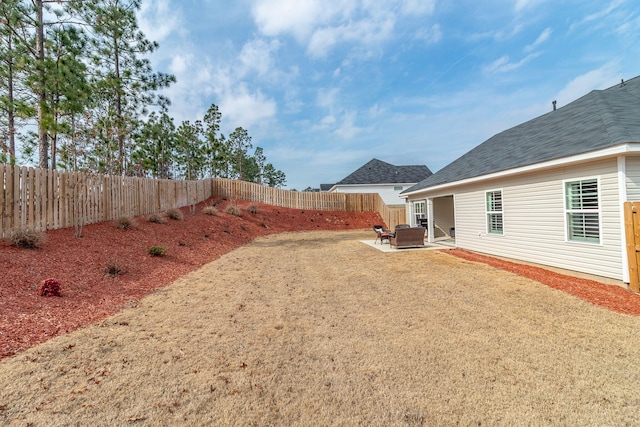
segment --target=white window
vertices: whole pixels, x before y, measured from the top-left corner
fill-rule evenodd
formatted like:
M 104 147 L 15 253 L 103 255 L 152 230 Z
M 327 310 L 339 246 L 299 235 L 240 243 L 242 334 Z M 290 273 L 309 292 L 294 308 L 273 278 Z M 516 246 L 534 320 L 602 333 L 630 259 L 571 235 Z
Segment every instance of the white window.
M 503 234 L 503 213 L 502 194 L 502 190 L 486 191 L 486 207 L 487 229 L 487 233 L 501 235 Z
M 595 243 L 600 243 L 600 219 L 598 178 L 591 178 L 575 181 L 571 181 L 565 182 L 565 206 L 567 230 L 567 240 L 572 241 Z
M 421 220 L 426 218 L 426 214 L 425 201 L 419 201 L 413 203 L 413 216 L 415 221 L 414 225 L 419 225 L 421 224 Z

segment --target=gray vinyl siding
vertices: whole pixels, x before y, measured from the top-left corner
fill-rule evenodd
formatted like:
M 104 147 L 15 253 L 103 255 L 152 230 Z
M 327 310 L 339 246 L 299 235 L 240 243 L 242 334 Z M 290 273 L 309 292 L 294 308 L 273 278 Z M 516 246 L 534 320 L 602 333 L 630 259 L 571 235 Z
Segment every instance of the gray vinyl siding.
M 640 157 L 626 157 L 626 175 L 627 197 L 627 201 L 640 201 Z
M 608 277 L 621 280 L 623 276 L 619 203 L 616 158 L 577 166 L 561 168 L 478 184 L 455 190 L 456 245 L 464 249 Z M 600 244 L 579 243 L 566 241 L 564 202 L 564 180 L 576 180 L 586 178 L 599 178 L 601 228 L 600 233 Z M 504 235 L 487 235 L 485 208 L 485 191 L 502 190 Z

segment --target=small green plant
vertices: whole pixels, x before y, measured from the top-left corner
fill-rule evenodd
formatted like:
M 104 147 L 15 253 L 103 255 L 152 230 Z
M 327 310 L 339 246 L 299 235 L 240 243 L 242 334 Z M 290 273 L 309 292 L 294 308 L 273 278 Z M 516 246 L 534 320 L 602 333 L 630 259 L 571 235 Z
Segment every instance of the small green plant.
M 31 229 L 26 228 L 24 229 L 16 229 L 11 232 L 9 238 L 12 245 L 19 248 L 34 249 L 40 247 L 44 241 L 44 235 L 42 232 Z
M 168 249 L 166 247 L 158 246 L 153 246 L 149 248 L 148 253 L 153 256 L 164 256 L 166 253 Z
M 148 220 L 150 222 L 159 224 L 163 224 L 165 221 L 164 217 L 162 214 L 158 213 L 154 213 L 154 214 L 149 215 Z
M 202 209 L 202 211 L 203 213 L 209 215 L 214 215 L 214 216 L 218 214 L 218 209 L 214 206 L 207 206 Z
M 118 218 L 115 222 L 116 227 L 119 229 L 123 230 L 127 230 L 132 229 L 135 225 L 135 221 L 130 217 L 123 216 L 123 217 Z
M 173 208 L 166 211 L 166 216 L 171 219 L 179 221 L 183 220 L 184 216 L 181 210 L 176 208 Z
M 61 285 L 59 281 L 53 278 L 49 278 L 44 280 L 41 284 L 39 288 L 39 296 L 54 296 L 61 297 Z
M 259 211 L 257 206 L 252 204 L 247 207 L 247 212 L 251 213 L 252 214 L 257 214 L 258 212 Z
M 225 213 L 230 214 L 236 216 L 241 216 L 242 214 L 241 210 L 240 209 L 235 202 L 233 202 L 225 209 Z

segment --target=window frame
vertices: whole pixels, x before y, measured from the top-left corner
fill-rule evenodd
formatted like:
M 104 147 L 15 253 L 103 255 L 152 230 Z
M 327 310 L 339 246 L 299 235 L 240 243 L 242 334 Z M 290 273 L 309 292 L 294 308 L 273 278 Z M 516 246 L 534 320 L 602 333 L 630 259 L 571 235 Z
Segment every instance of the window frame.
M 565 242 L 570 243 L 594 245 L 602 245 L 602 211 L 601 188 L 600 176 L 590 176 L 572 179 L 565 179 L 562 183 L 563 187 L 564 211 Z M 572 184 L 589 182 L 590 181 L 595 181 L 596 195 L 595 201 L 597 205 L 596 209 L 583 206 L 580 208 L 570 208 L 570 201 L 569 186 Z M 571 219 L 574 214 L 578 214 L 587 215 L 585 214 L 597 215 L 597 238 L 588 236 L 587 228 L 590 226 L 586 224 L 584 226 L 583 236 L 576 236 L 572 235 L 572 225 L 573 221 Z M 584 199 L 584 194 L 581 190 L 580 197 Z M 593 198 L 590 203 L 594 203 Z M 595 221 L 591 220 L 592 224 Z
M 411 207 L 411 212 L 413 220 L 414 221 L 415 221 L 414 225 L 420 225 L 420 219 L 426 219 L 427 217 L 426 204 L 427 206 L 426 200 L 416 200 L 412 202 Z M 422 206 L 422 212 L 417 212 L 416 210 L 416 206 L 418 205 Z
M 502 188 L 487 190 L 484 193 L 485 217 L 486 224 L 485 229 L 487 235 L 496 236 L 504 236 L 504 192 Z M 500 210 L 490 209 L 490 195 L 494 195 L 498 193 L 500 194 Z M 493 218 L 498 218 L 499 216 L 501 226 L 499 230 L 492 228 L 492 224 L 494 224 Z M 495 201 L 492 199 L 494 206 L 495 208 Z

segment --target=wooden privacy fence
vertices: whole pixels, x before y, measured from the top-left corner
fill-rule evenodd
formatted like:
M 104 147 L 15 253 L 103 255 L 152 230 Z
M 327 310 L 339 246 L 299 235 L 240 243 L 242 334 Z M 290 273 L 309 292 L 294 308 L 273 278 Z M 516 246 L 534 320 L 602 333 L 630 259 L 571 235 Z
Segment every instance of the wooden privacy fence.
M 196 181 L 164 180 L 39 169 L 0 164 L 0 237 L 6 237 L 12 229 L 32 229 L 40 231 L 71 227 L 112 220 L 125 216 L 138 216 L 173 208 L 178 208 L 198 203 L 212 196 L 235 198 L 292 208 L 315 210 L 335 210 L 353 212 L 379 212 L 384 222 L 390 227 L 405 222 L 405 208 L 388 208 L 378 194 L 360 194 L 301 192 L 279 189 L 248 182 L 219 178 Z
M 629 283 L 630 289 L 636 292 L 640 292 L 640 215 L 640 202 L 624 202 L 625 230 L 629 271 Z
M 248 182 L 219 178 L 215 178 L 212 183 L 214 196 L 232 198 L 236 198 L 279 206 L 299 209 L 322 210 L 332 210 L 352 212 L 378 212 L 385 223 L 392 229 L 398 224 L 406 222 L 405 207 L 390 207 L 386 205 L 378 193 L 337 193 L 315 192 L 301 192 L 279 189 Z
M 213 194 L 210 180 L 197 181 L 160 180 L 95 174 L 80 172 L 68 172 L 6 165 L 0 164 L 0 237 L 5 237 L 13 229 L 34 229 L 40 231 L 69 227 L 116 219 L 123 216 L 134 216 L 143 215 L 171 208 L 184 206 L 204 200 Z

